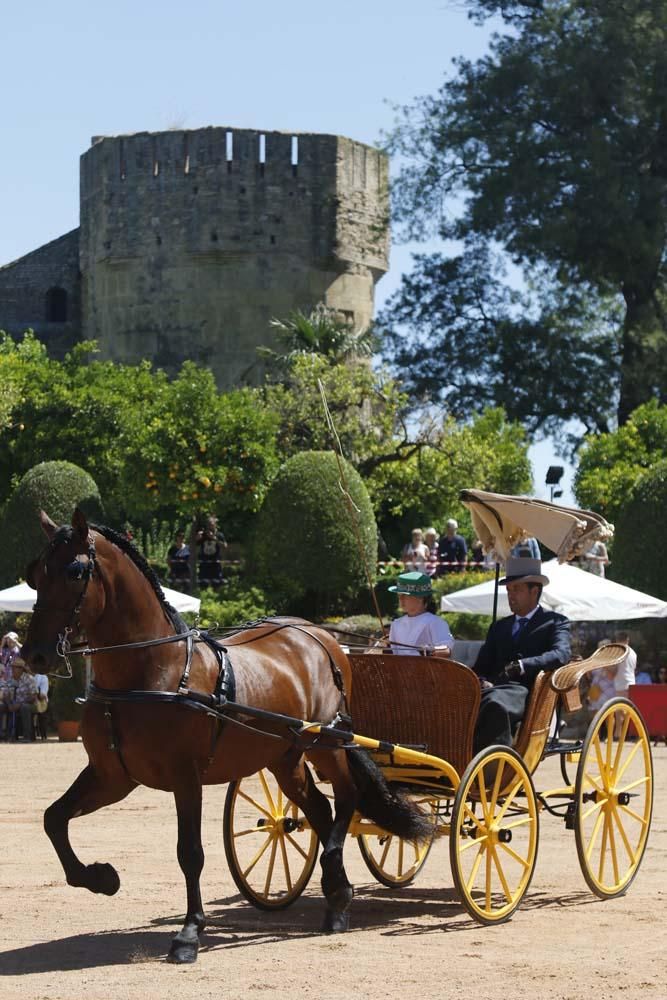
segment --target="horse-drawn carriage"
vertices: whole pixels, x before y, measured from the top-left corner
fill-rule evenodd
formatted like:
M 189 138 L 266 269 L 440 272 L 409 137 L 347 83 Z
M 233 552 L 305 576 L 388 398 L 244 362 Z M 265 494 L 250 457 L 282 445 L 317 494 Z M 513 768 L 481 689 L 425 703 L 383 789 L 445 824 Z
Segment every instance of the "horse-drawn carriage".
M 577 855 L 585 880 L 596 895 L 606 898 L 624 894 L 637 872 L 647 841 L 651 818 L 653 781 L 650 742 L 638 711 L 627 699 L 615 698 L 596 714 L 582 743 L 557 738 L 562 709 L 576 706 L 579 680 L 589 670 L 612 667 L 625 656 L 626 647 L 614 644 L 597 650 L 590 658 L 538 676 L 512 749 L 491 746 L 472 757 L 472 739 L 480 696 L 479 682 L 470 669 L 453 661 L 426 657 L 352 655 L 352 715 L 356 729 L 383 737 L 371 739 L 355 734 L 352 740 L 372 753 L 388 782 L 402 786 L 433 816 L 433 834 L 423 843 L 402 841 L 356 813 L 349 829 L 372 876 L 391 887 L 409 886 L 425 863 L 434 840 L 448 836 L 452 877 L 461 901 L 471 916 L 484 924 L 506 921 L 519 905 L 531 881 L 537 857 L 540 816 L 546 812 L 560 818 L 574 834 Z M 285 797 L 268 771 L 229 784 L 224 819 L 225 849 L 231 873 L 242 895 L 260 909 L 277 909 L 290 905 L 306 887 L 317 858 L 317 839 L 304 815 Z M 550 755 L 560 759 L 563 785 L 545 790 L 535 789 L 534 776 L 539 764 Z
M 79 511 L 70 527 L 57 528 L 45 515 L 41 518 L 49 543 L 28 574 L 39 595 L 23 654 L 37 669 L 48 669 L 74 651 L 70 642 L 85 633 L 95 672 L 81 727 L 90 762 L 69 790 L 46 811 L 45 824 L 70 884 L 113 895 L 121 883 L 110 864 L 82 864 L 67 838 L 69 820 L 126 797 L 139 783 L 174 792 L 178 819 L 178 858 L 186 880 L 188 906 L 184 926 L 171 944 L 171 961 L 194 962 L 204 921 L 199 885 L 203 859 L 200 830 L 202 785 L 230 781 L 224 819 L 225 848 L 232 874 L 243 896 L 264 910 L 289 906 L 306 887 L 322 844 L 322 888 L 327 901 L 325 930 L 345 930 L 353 891 L 343 868 L 342 849 L 348 832 L 356 839 L 370 872 L 387 886 L 407 885 L 418 874 L 436 837 L 448 836 L 453 879 L 465 908 L 477 920 L 490 924 L 508 919 L 526 894 L 535 866 L 540 815 L 545 811 L 561 817 L 572 831 L 585 880 L 599 897 L 625 893 L 639 867 L 650 828 L 653 783 L 650 744 L 641 716 L 629 701 L 614 698 L 595 715 L 583 744 L 559 742 L 559 712 L 576 704 L 579 679 L 586 671 L 620 661 L 624 646 L 610 646 L 581 661 L 537 677 L 513 748 L 491 746 L 473 757 L 472 740 L 481 690 L 476 676 L 466 665 L 428 656 L 346 654 L 330 635 L 296 618 L 255 622 L 225 637 L 223 646 L 208 634 L 186 628 L 164 601 L 157 581 L 136 551 L 110 529 L 90 528 Z M 600 517 L 541 503 L 471 492 L 464 494 L 481 540 L 503 556 L 526 529 L 565 558 L 609 530 Z M 536 792 L 532 776 L 544 756 L 560 756 L 563 786 Z

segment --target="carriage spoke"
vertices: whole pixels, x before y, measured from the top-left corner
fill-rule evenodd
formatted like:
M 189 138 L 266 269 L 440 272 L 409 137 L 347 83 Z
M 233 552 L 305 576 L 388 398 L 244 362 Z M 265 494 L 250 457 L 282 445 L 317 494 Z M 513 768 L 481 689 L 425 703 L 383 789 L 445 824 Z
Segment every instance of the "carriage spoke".
M 235 839 L 249 835 L 253 835 L 261 834 L 265 836 L 270 833 L 270 827 L 263 827 L 254 826 L 254 827 L 236 831 L 234 831 L 233 835 Z
M 483 824 L 480 820 L 470 808 L 466 804 L 463 808 L 464 816 L 473 822 L 478 829 L 483 829 Z
M 394 836 L 389 835 L 386 840 L 384 846 L 380 861 L 380 867 L 384 868 L 386 861 L 387 856 Z
M 608 714 L 606 721 L 607 734 L 606 745 L 606 773 L 608 779 L 611 772 L 611 761 L 613 746 L 614 718 L 613 714 Z
M 599 862 L 598 876 L 598 880 L 601 884 L 603 882 L 608 840 L 608 817 L 606 813 L 603 813 L 603 825 L 602 838 Z
M 271 842 L 271 851 L 265 881 L 264 895 L 268 897 L 270 893 L 270 888 L 273 876 L 274 869 L 277 850 L 277 840 L 274 835 Z
M 634 857 L 634 853 L 629 841 L 626 833 L 617 811 L 614 807 L 612 814 L 612 818 L 615 820 L 617 828 L 629 859 L 633 861 Z
M 625 743 L 630 722 L 630 715 L 625 712 L 623 719 L 623 724 L 618 739 L 616 752 L 612 769 L 612 774 L 617 774 L 619 763 Z
M 491 848 L 497 874 L 502 886 L 504 894 L 508 903 L 512 903 L 512 894 L 508 884 L 499 858 L 494 845 Z
M 599 830 L 605 815 L 603 811 L 600 811 L 594 825 L 586 851 L 586 860 L 589 861 L 596 841 Z
M 523 782 L 523 777 L 519 774 L 514 784 L 508 792 L 504 802 L 496 818 L 496 822 L 500 823 L 519 791 Z
M 614 878 L 616 885 L 619 881 L 618 861 L 616 847 L 616 841 L 611 814 L 608 814 L 607 819 L 608 825 L 610 850 L 612 861 Z
M 237 795 L 245 800 L 256 809 L 269 819 L 273 821 L 274 817 L 272 813 L 270 812 L 258 802 L 253 797 L 246 793 L 239 787 L 237 790 Z
M 586 819 L 602 807 L 608 800 L 607 796 L 605 798 L 597 801 L 588 809 L 581 815 L 581 819 L 584 820 Z
M 274 815 L 276 815 L 276 807 L 263 770 L 261 770 L 257 773 L 265 793 L 266 798 Z
M 527 859 L 522 857 L 506 843 L 500 842 L 499 846 L 503 849 L 519 864 L 525 869 L 529 868 L 531 862 Z
M 511 830 L 521 826 L 533 823 L 533 817 L 528 814 L 512 822 L 503 825 L 503 829 L 507 830 Z
M 640 741 L 637 741 L 628 755 L 620 769 L 616 775 L 616 782 L 619 782 L 638 751 L 641 745 Z
M 404 848 L 404 843 L 403 839 L 399 838 L 398 863 L 398 872 L 397 872 L 399 879 L 403 874 Z
M 630 791 L 632 789 L 637 787 L 650 781 L 650 775 L 644 775 L 627 785 L 622 788 L 617 789 L 617 794 Z
M 598 782 L 598 778 L 601 783 L 604 780 L 600 774 L 594 777 L 587 771 L 585 771 L 584 776 L 584 780 L 590 784 L 595 791 L 602 792 L 603 790 L 603 785 Z
M 302 847 L 294 840 L 291 834 L 286 834 L 286 838 L 289 842 L 294 848 L 304 859 L 304 860 L 308 858 L 308 852 L 304 851 Z
M 490 813 L 489 812 L 489 808 L 484 779 L 483 768 L 479 772 L 477 779 L 477 783 L 480 797 L 480 803 L 483 813 L 485 822 L 488 822 Z
M 487 846 L 485 862 L 485 905 L 487 912 L 491 910 L 491 862 L 492 860 L 491 849 Z
M 636 812 L 626 805 L 620 804 L 619 807 L 622 811 L 638 822 L 643 826 L 647 826 L 648 820 Z
M 600 778 L 603 784 L 606 784 L 607 778 L 607 774 L 605 764 L 602 757 L 601 747 L 599 738 L 599 734 L 596 734 L 594 740 L 594 745 L 598 767 L 600 774 Z
M 471 893 L 478 873 L 483 856 L 488 852 L 486 843 L 475 842 L 479 849 L 477 856 L 473 862 L 466 886 L 468 893 Z
M 267 837 L 264 843 L 258 851 L 246 869 L 244 869 L 242 873 L 245 879 L 250 874 L 262 857 L 273 840 L 273 836 L 267 836 Z
M 483 845 L 488 840 L 488 836 L 485 834 L 481 836 L 473 838 L 460 845 L 459 852 L 462 853 L 468 850 L 473 847 Z
M 284 872 L 287 885 L 287 890 L 290 894 L 293 888 L 290 869 L 287 854 L 285 841 L 285 837 L 280 837 L 280 846 L 283 863 Z
M 505 761 L 501 759 L 496 775 L 493 787 L 490 808 L 490 815 L 494 815 L 498 799 L 499 793 L 502 786 L 501 781 L 505 766 Z

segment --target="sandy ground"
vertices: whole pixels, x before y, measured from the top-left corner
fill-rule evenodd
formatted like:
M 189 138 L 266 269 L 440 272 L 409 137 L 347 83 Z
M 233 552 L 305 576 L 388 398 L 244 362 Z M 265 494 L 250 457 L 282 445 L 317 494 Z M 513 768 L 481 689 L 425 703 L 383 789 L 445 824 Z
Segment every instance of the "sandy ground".
M 652 832 L 641 870 L 625 897 L 602 902 L 589 893 L 578 867 L 573 834 L 556 818 L 542 816 L 538 860 L 533 882 L 522 905 L 509 923 L 489 928 L 478 926 L 464 912 L 453 892 L 447 842 L 439 840 L 416 883 L 400 892 L 372 883 L 354 842 L 348 841 L 347 868 L 357 890 L 349 933 L 339 936 L 319 935 L 322 907 L 316 879 L 291 909 L 273 914 L 257 911 L 239 897 L 226 865 L 221 835 L 225 787 L 206 789 L 204 821 L 205 866 L 202 883 L 207 912 L 214 922 L 204 933 L 198 964 L 179 968 L 163 961 L 171 938 L 181 925 L 185 894 L 175 854 L 176 824 L 171 796 L 140 788 L 122 803 L 72 823 L 72 843 L 85 861 L 108 860 L 117 867 L 123 884 L 115 898 L 100 897 L 65 885 L 60 865 L 42 830 L 42 810 L 67 787 L 86 761 L 82 744 L 0 745 L 2 796 L 0 868 L 0 997 L 4 1000 L 72 1000 L 82 998 L 241 998 L 255 995 L 342 998 L 382 998 L 470 996 L 477 998 L 667 998 L 667 805 L 667 748 L 655 749 L 656 793 Z M 548 760 L 537 772 L 537 788 L 561 784 L 555 764 Z

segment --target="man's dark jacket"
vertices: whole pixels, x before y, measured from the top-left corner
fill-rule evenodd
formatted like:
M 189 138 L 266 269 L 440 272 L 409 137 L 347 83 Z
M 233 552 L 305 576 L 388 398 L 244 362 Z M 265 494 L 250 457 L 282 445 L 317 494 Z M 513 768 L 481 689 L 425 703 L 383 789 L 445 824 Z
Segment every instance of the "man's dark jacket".
M 490 627 L 485 641 L 479 652 L 474 669 L 476 673 L 494 683 L 498 683 L 504 666 L 513 660 L 521 660 L 525 672 L 520 682 L 529 689 L 540 670 L 552 670 L 569 662 L 571 650 L 570 639 L 570 623 L 563 615 L 539 608 L 514 639 L 511 631 L 516 617 L 512 615 L 495 623 Z

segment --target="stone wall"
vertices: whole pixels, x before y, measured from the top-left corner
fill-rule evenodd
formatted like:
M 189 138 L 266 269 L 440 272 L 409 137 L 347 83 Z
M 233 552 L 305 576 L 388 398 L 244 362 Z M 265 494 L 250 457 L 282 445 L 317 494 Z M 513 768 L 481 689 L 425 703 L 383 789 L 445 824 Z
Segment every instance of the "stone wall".
M 150 358 L 173 372 L 185 357 L 211 366 L 221 387 L 260 380 L 262 372 L 255 347 L 273 342 L 270 320 L 300 308 L 307 311 L 320 300 L 347 314 L 359 328 L 372 319 L 374 284 L 387 268 L 388 240 L 387 156 L 369 147 L 334 136 L 206 128 L 201 130 L 96 138 L 81 160 L 81 261 L 85 336 L 97 338 L 104 355 L 124 362 Z
M 80 279 L 79 268 L 79 230 L 75 229 L 0 269 L 0 328 L 18 337 L 28 328 L 32 328 L 47 345 L 52 356 L 61 357 L 79 337 L 81 329 Z

